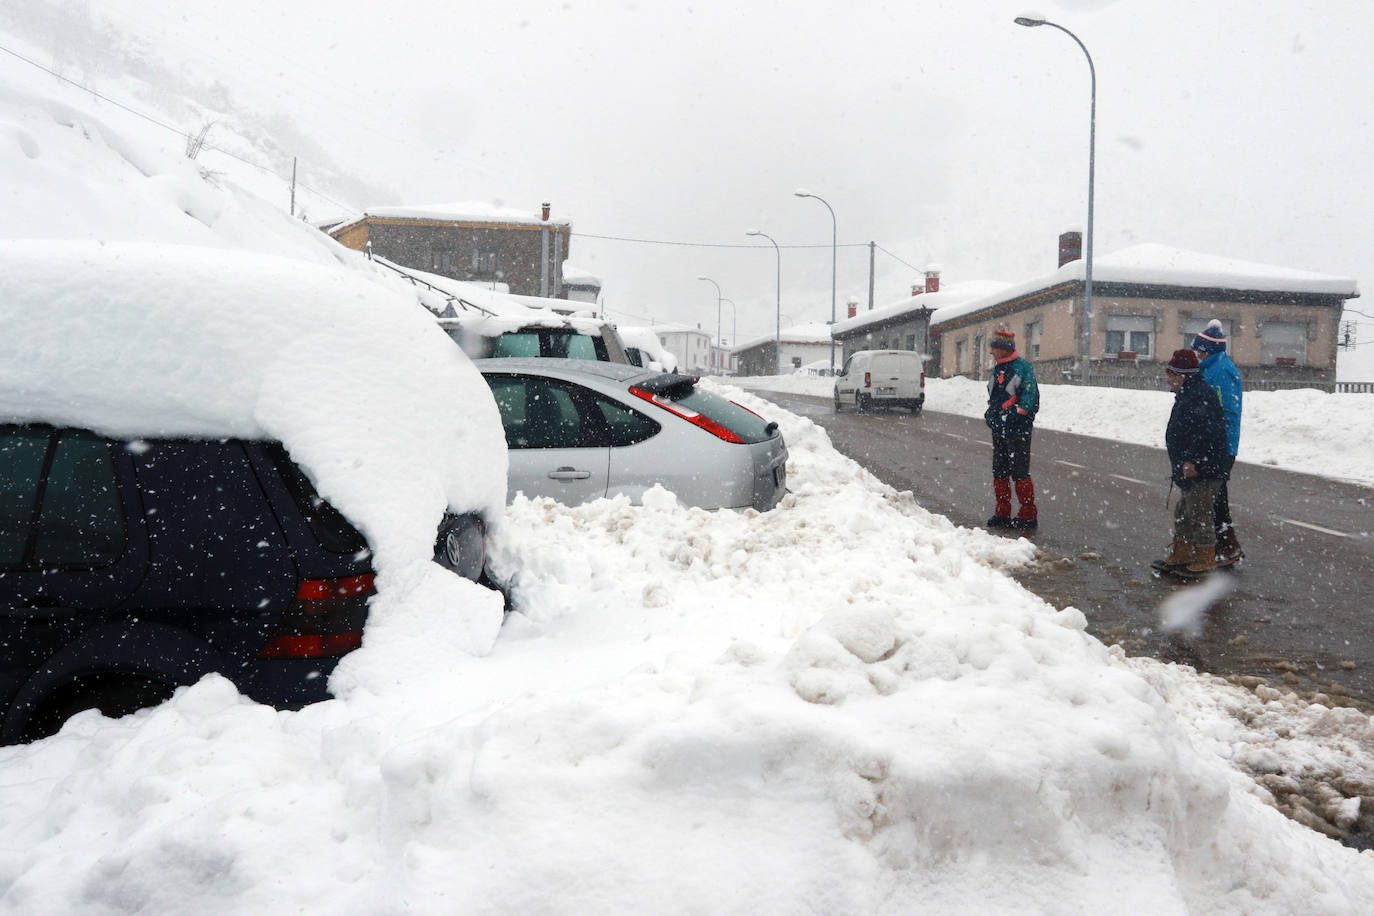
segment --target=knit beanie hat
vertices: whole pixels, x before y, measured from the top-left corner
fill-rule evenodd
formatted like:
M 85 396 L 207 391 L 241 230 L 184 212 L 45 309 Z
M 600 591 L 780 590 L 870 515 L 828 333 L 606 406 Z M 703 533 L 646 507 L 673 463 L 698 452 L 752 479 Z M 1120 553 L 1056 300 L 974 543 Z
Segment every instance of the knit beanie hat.
M 1016 349 L 1014 333 L 1007 329 L 1003 328 L 998 328 L 994 333 L 990 344 L 992 347 L 1009 351 L 1013 351 Z
M 1204 329 L 1195 336 L 1191 345 L 1193 350 L 1209 355 L 1224 351 L 1226 347 L 1226 337 L 1219 320 L 1213 319 Z
M 1199 360 L 1196 352 L 1191 349 L 1177 349 L 1173 354 L 1167 365 L 1167 371 L 1184 375 L 1195 373 L 1199 370 Z

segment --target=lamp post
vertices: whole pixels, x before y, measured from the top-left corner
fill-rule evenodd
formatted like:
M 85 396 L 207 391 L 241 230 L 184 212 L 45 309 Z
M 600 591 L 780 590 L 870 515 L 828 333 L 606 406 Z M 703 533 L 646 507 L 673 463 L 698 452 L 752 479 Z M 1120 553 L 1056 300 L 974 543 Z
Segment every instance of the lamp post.
M 772 237 L 758 230 L 748 230 L 745 235 L 762 237 L 768 240 L 774 246 L 777 259 L 776 306 L 777 306 L 775 332 L 775 374 L 781 374 L 781 339 L 780 330 L 781 326 L 780 289 L 780 272 L 781 262 L 779 245 Z
M 738 347 L 737 328 L 737 316 L 736 303 L 731 299 L 726 297 L 721 299 L 721 302 L 730 304 L 732 309 L 732 328 L 731 347 Z M 730 357 L 723 347 L 722 355 L 725 365 L 721 368 L 726 369 L 732 368 L 730 362 Z
M 717 295 L 717 336 L 714 343 L 716 347 L 719 347 L 721 338 L 721 305 L 722 299 L 721 292 L 721 288 L 718 282 L 711 278 L 706 276 L 699 276 L 697 280 L 710 282 L 716 287 Z M 712 359 L 713 364 L 716 360 Z
M 798 197 L 816 199 L 826 206 L 832 218 L 832 304 L 830 322 L 831 329 L 830 348 L 830 370 L 833 377 L 835 366 L 835 349 L 833 333 L 833 326 L 836 321 L 837 241 L 837 224 L 833 208 L 826 200 L 804 189 L 798 189 L 793 194 Z
M 1083 356 L 1081 366 L 1081 383 L 1086 386 L 1089 382 L 1091 359 L 1091 328 L 1092 322 L 1094 211 L 1096 78 L 1093 60 L 1085 45 L 1072 31 L 1052 21 L 1028 16 L 1015 17 L 1015 24 L 1027 27 L 1050 26 L 1068 35 L 1082 50 L 1089 66 L 1091 83 L 1087 229 L 1086 234 L 1083 338 L 1081 344 Z

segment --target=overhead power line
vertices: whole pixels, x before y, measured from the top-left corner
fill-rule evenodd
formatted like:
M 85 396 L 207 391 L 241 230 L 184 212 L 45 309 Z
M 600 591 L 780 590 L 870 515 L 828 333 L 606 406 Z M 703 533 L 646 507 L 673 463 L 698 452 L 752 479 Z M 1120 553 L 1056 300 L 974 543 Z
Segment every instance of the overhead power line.
M 195 140 L 193 135 L 174 126 L 166 123 L 117 99 L 111 97 L 66 76 L 8 47 L 0 45 L 0 50 L 20 60 L 45 72 L 59 80 L 150 123 L 176 134 L 189 142 Z M 211 150 L 285 181 L 274 169 L 252 161 L 221 147 L 203 143 L 203 138 L 199 149 Z M 303 183 L 297 182 L 299 186 L 327 202 L 346 210 L 353 209 L 348 205 L 337 201 L 325 194 Z

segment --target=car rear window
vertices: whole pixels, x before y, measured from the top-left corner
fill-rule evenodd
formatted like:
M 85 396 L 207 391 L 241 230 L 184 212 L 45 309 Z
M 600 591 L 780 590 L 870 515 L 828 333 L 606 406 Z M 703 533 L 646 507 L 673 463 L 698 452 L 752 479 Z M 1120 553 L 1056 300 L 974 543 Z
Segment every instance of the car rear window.
M 753 412 L 727 399 L 694 386 L 678 385 L 662 393 L 661 397 L 700 413 L 731 431 L 747 444 L 766 441 L 777 435 L 777 427 Z
M 274 465 L 278 470 L 292 497 L 310 529 L 322 547 L 331 552 L 339 554 L 355 554 L 369 549 L 366 540 L 338 510 L 320 496 L 302 470 L 293 462 L 281 447 L 273 447 L 268 450 Z

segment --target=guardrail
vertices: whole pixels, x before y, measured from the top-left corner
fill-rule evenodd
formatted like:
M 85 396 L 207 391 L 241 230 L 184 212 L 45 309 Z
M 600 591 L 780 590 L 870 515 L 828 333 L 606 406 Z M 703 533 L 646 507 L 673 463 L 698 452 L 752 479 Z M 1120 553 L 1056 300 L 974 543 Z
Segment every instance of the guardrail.
M 1337 382 L 1335 389 L 1337 393 L 1374 393 L 1374 382 Z

